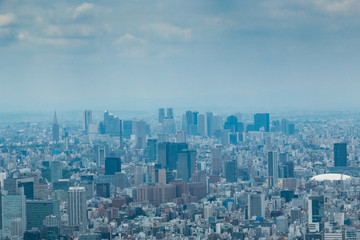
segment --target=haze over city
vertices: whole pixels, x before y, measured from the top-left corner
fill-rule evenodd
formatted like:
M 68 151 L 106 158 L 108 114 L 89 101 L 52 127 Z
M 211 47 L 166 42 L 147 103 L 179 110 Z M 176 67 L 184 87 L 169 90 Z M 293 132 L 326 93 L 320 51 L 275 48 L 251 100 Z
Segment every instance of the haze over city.
M 208 111 L 212 108 L 251 111 L 255 109 L 267 111 L 320 110 L 359 110 L 359 73 L 358 60 L 360 56 L 359 36 L 360 1 L 317 0 L 285 1 L 276 0 L 256 1 L 99 1 L 16 1 L 1 0 L 0 5 L 0 66 L 1 72 L 0 105 L 1 111 L 80 110 L 84 108 L 126 110 L 154 110 L 164 103 L 169 106 L 184 108 L 197 107 Z

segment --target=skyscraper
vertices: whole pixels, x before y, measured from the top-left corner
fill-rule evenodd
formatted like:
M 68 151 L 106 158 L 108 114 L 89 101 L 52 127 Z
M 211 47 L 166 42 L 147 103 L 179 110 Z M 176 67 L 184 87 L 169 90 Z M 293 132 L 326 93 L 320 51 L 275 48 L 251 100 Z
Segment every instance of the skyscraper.
M 198 128 L 198 132 L 200 136 L 207 136 L 206 120 L 206 116 L 203 114 L 198 114 L 197 118 Z
M 178 154 L 179 153 L 183 150 L 187 149 L 188 148 L 188 144 L 184 143 L 176 143 L 164 142 L 158 144 L 158 160 L 161 166 L 161 168 L 166 168 L 166 169 L 171 171 L 176 169 L 177 168 Z
M 270 151 L 269 150 L 267 159 L 268 165 L 268 172 L 269 186 L 272 186 L 277 185 L 278 181 L 278 156 L 277 152 Z
M 58 142 L 59 140 L 59 126 L 56 114 L 56 113 L 55 111 L 54 116 L 52 127 L 52 137 L 53 141 Z
M 51 179 L 52 182 L 59 181 L 57 180 L 62 179 L 62 163 L 59 161 L 53 161 L 51 162 L 50 163 Z
M 179 153 L 178 152 L 177 172 L 177 176 L 179 179 L 183 179 L 183 181 L 189 181 L 190 178 L 195 171 L 196 167 L 196 151 L 190 150 L 184 150 Z
M 334 166 L 336 167 L 340 167 L 347 166 L 347 144 L 345 143 L 335 143 L 334 146 Z
M 86 136 L 88 133 L 89 135 L 89 125 L 92 124 L 92 111 L 90 110 L 85 110 L 84 115 L 84 127 Z
M 222 159 L 222 151 L 220 146 L 219 146 L 216 147 L 211 150 L 212 164 L 212 173 L 215 175 L 219 175 L 221 173 Z
M 87 227 L 87 212 L 86 195 L 86 191 L 84 187 L 70 187 L 68 193 L 68 206 L 69 212 L 68 210 L 69 218 L 69 226 L 78 226 L 80 229 L 80 231 L 84 231 Z
M 19 191 L 19 193 L 12 192 L 8 192 L 7 194 L 2 196 L 2 236 L 3 238 L 10 237 L 11 235 L 11 222 L 16 219 L 20 219 L 20 225 L 21 227 L 20 232 L 25 232 L 26 228 L 26 205 L 25 198 L 26 198 L 23 192 L 24 191 Z
M 265 132 L 269 132 L 270 126 L 270 120 L 269 113 L 258 113 L 254 115 L 254 125 L 255 131 L 260 131 L 263 127 L 263 129 Z
M 237 178 L 236 174 L 237 164 L 235 160 L 225 161 L 225 175 L 226 181 L 230 183 L 235 182 L 237 182 Z
M 53 215 L 59 217 L 60 217 L 60 211 L 59 209 L 60 205 L 59 201 L 49 200 L 27 200 L 26 203 L 27 228 L 29 230 L 33 228 L 36 228 L 41 229 L 43 225 L 43 221 L 45 220 L 46 216 Z
M 249 194 L 248 199 L 249 208 L 248 209 L 248 216 L 250 220 L 253 216 L 258 217 L 265 217 L 265 197 L 263 194 L 259 193 L 251 193 L 253 194 Z
M 163 108 L 161 108 L 157 111 L 159 111 L 158 114 L 158 121 L 159 123 L 163 123 L 163 122 L 165 118 L 165 109 Z
M 105 160 L 105 175 L 115 175 L 116 172 L 121 172 L 121 159 L 117 157 L 107 157 Z
M 308 218 L 309 223 L 319 223 L 324 216 L 324 212 L 325 200 L 324 196 L 311 196 L 309 197 L 308 206 Z
M 169 119 L 174 119 L 173 108 L 167 108 L 167 114 L 166 118 Z

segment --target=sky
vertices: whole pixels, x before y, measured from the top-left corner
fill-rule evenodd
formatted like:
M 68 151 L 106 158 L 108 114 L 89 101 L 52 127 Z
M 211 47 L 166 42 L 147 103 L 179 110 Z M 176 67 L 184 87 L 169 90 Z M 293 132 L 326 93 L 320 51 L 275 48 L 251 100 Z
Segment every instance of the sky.
M 39 111 L 96 109 L 141 110 L 169 107 L 197 110 L 226 109 L 238 111 L 342 110 L 360 111 L 360 0 L 243 0 L 239 1 L 141 0 L 124 1 L 120 0 L 95 1 L 59 0 L 0 0 L 0 112 L 13 111 Z

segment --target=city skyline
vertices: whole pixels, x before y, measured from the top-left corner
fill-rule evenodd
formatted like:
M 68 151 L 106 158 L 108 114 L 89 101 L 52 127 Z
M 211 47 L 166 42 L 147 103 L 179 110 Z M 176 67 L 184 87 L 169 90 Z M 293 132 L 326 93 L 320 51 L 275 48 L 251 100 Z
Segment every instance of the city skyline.
M 91 1 L 39 1 L 26 3 L 6 0 L 0 2 L 0 56 L 7 56 L 0 59 L 1 70 L 0 111 L 19 111 L 99 109 L 133 109 L 142 110 L 166 104 L 176 108 L 219 108 L 263 111 L 316 110 L 348 110 L 359 111 L 357 90 L 360 83 L 357 78 L 360 72 L 356 62 L 359 57 L 359 27 L 360 3 L 356 1 L 295 1 L 291 2 L 275 0 L 254 2 L 220 1 L 187 3 L 182 1 L 138 1 L 134 2 L 116 1 L 99 2 Z

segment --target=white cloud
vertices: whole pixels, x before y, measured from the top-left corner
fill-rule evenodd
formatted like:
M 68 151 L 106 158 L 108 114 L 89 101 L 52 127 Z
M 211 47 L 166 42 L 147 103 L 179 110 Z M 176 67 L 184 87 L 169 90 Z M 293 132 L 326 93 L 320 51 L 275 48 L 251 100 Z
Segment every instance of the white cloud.
M 90 3 L 84 3 L 80 5 L 81 6 L 76 7 L 74 12 L 73 17 L 76 18 L 84 13 L 85 13 L 94 8 L 94 4 Z
M 15 15 L 11 13 L 6 13 L 8 14 L 0 15 L 0 26 L 5 26 L 10 24 L 14 22 L 15 20 Z
M 168 23 L 153 23 L 149 25 L 148 24 L 147 29 L 156 35 L 164 39 L 170 40 L 171 39 L 177 38 L 183 40 L 188 40 L 191 38 L 192 30 L 189 28 L 181 28 Z
M 147 41 L 141 38 L 136 37 L 128 33 L 126 33 L 115 41 L 114 44 L 118 44 L 133 43 L 139 43 L 143 44 Z
M 360 5 L 358 1 L 353 0 L 327 1 L 321 0 L 317 0 L 316 3 L 324 10 L 330 13 L 347 13 L 350 11 L 355 10 L 359 10 Z

